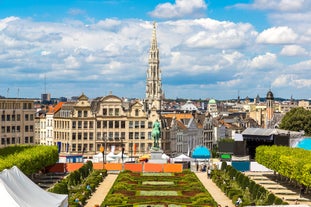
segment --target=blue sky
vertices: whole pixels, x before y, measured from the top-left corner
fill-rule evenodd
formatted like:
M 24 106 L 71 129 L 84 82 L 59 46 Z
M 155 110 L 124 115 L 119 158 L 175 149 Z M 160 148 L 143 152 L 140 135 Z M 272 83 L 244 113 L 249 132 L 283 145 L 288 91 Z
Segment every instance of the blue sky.
M 238 94 L 243 98 L 247 96 L 251 98 L 258 96 L 264 97 L 270 88 L 276 97 L 291 98 L 310 98 L 311 80 L 310 66 L 311 34 L 311 2 L 307 0 L 158 0 L 143 1 L 139 0 L 42 0 L 0 0 L 0 95 L 11 97 L 40 97 L 40 93 L 49 92 L 54 97 L 68 97 L 80 95 L 83 91 L 89 98 L 107 95 L 111 92 L 119 97 L 144 98 L 146 73 L 148 66 L 148 54 L 151 38 L 153 21 L 157 21 L 157 35 L 160 52 L 160 66 L 162 73 L 162 85 L 166 98 L 176 98 L 203 99 L 207 98 L 224 99 L 236 98 Z

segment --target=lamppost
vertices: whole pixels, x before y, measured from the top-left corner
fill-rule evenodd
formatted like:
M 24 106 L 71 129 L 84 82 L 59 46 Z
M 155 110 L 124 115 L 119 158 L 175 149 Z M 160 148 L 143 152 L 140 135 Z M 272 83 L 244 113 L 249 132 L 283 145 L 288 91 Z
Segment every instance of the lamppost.
M 103 158 L 103 170 L 104 168 L 105 161 L 105 157 L 104 153 L 105 149 L 104 149 L 103 145 L 101 145 L 100 150 L 101 154 L 102 152 Z

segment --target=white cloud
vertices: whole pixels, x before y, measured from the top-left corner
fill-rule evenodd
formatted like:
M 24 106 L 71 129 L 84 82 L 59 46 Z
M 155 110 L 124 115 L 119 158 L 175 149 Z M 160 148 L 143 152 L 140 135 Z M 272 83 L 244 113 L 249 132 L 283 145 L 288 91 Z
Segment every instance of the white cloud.
M 277 56 L 274 54 L 268 52 L 268 53 L 254 57 L 249 63 L 248 66 L 251 68 L 260 69 L 264 68 L 268 68 L 272 69 L 276 64 L 277 66 Z
M 289 83 L 292 78 L 292 76 L 287 74 L 282 74 L 284 75 L 280 75 L 272 82 L 272 86 L 275 87 L 281 87 L 288 86 Z
M 308 0 L 253 0 L 255 1 L 251 4 L 239 4 L 235 5 L 235 7 L 242 8 L 246 8 L 260 10 L 270 10 L 291 12 L 296 11 L 307 10 L 307 8 L 310 8 L 310 1 Z
M 196 16 L 196 17 L 201 14 L 199 13 L 203 11 L 207 8 L 207 6 L 204 0 L 175 0 L 175 4 L 167 3 L 157 5 L 157 6 L 154 11 L 150 12 L 151 17 L 164 18 L 175 18 L 187 16 Z
M 304 56 L 308 54 L 308 53 L 305 48 L 302 47 L 298 45 L 287 45 L 283 47 L 280 53 L 281 55 L 288 56 Z
M 297 80 L 293 80 L 291 84 L 291 86 L 292 86 L 299 89 L 306 88 L 310 88 L 311 86 L 311 79 L 295 79 Z
M 294 43 L 297 41 L 298 37 L 298 35 L 290 28 L 286 26 L 281 26 L 283 27 L 273 27 L 265 30 L 258 35 L 257 40 L 258 43 L 275 44 L 287 44 Z
M 20 20 L 19 19 L 18 17 L 10 16 L 12 17 L 8 17 L 0 20 L 0 31 L 7 27 L 8 24 L 14 21 Z
M 148 63 L 148 55 L 153 27 L 151 22 L 134 19 L 105 19 L 87 26 L 82 22 L 76 21 L 68 21 L 56 23 L 48 22 L 38 22 L 28 19 L 11 18 L 12 22 L 7 19 L 0 20 L 4 28 L 0 34 L 0 73 L 5 75 L 0 76 L 0 87 L 7 88 L 12 81 L 22 89 L 21 85 L 27 83 L 27 87 L 23 87 L 32 96 L 37 89 L 35 96 L 39 96 L 38 85 L 42 85 L 42 74 L 46 74 L 50 91 L 54 97 L 64 96 L 64 91 L 59 89 L 62 84 L 71 96 L 78 95 L 83 91 L 90 97 L 104 96 L 105 91 L 113 91 L 117 96 L 144 97 L 144 85 Z M 285 38 L 281 42 L 295 41 L 295 44 L 287 45 L 282 48 L 278 45 L 266 44 L 258 44 L 255 39 L 264 33 L 259 34 L 250 23 L 236 23 L 228 21 L 219 21 L 207 18 L 164 21 L 157 23 L 158 46 L 160 50 L 160 67 L 162 74 L 163 88 L 168 98 L 175 97 L 203 98 L 212 93 L 214 98 L 228 97 L 238 89 L 253 92 L 254 87 L 268 89 L 272 82 L 277 86 L 281 87 L 285 78 L 298 85 L 308 87 L 309 71 L 311 64 L 305 60 L 291 66 L 277 55 L 289 55 L 309 53 L 311 47 L 307 44 L 303 45 L 298 40 L 299 30 L 295 39 Z M 292 76 L 278 78 L 281 74 L 289 74 L 295 72 L 296 78 L 288 79 Z M 31 82 L 27 82 L 24 77 L 31 77 Z M 287 28 L 284 33 L 289 34 L 291 29 Z M 309 57 L 298 56 L 301 59 Z M 266 36 L 265 43 L 269 42 Z M 274 29 L 279 30 L 279 26 Z

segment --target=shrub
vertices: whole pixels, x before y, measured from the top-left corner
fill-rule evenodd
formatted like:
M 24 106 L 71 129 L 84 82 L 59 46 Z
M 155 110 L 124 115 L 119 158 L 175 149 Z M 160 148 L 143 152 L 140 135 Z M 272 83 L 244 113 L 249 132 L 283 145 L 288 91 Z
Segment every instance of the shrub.
M 224 171 L 225 170 L 227 166 L 227 162 L 225 161 L 223 161 L 221 166 L 221 170 Z
M 276 198 L 274 194 L 270 193 L 268 196 L 266 204 L 269 205 L 273 205 Z

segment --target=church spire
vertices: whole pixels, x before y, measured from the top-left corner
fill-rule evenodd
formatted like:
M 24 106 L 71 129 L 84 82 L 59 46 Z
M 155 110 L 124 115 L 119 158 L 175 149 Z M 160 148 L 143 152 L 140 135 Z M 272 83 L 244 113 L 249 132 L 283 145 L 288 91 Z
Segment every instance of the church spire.
M 159 66 L 159 50 L 157 44 L 156 28 L 156 24 L 154 21 L 153 26 L 153 30 L 152 35 L 151 46 L 149 52 L 149 60 L 148 58 L 149 67 L 147 71 L 146 88 L 146 100 L 148 104 L 148 108 L 150 109 L 154 106 L 158 111 L 160 108 L 162 92 L 161 73 Z
M 153 26 L 152 39 L 151 46 L 150 50 L 157 50 L 158 48 L 157 49 L 157 44 L 156 29 L 156 22 L 153 22 Z

